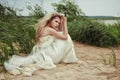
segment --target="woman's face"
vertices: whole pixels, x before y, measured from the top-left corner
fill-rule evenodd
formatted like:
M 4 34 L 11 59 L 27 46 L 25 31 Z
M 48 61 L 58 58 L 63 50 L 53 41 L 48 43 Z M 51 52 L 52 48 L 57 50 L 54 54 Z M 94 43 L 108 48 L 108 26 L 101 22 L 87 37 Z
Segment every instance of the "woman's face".
M 60 18 L 59 17 L 55 17 L 51 22 L 51 27 L 55 28 L 59 26 L 60 24 Z

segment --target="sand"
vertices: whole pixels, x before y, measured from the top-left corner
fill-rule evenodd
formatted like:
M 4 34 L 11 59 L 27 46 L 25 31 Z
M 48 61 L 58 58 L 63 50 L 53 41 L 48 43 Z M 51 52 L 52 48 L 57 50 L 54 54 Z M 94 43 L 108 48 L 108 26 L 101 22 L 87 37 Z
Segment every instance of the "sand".
M 0 73 L 0 80 L 120 80 L 120 46 L 118 47 L 113 48 L 113 49 L 115 52 L 117 60 L 116 63 L 116 67 L 115 67 L 107 61 L 105 65 L 105 62 L 102 56 L 106 57 L 108 60 L 110 56 L 109 56 L 112 52 L 113 51 L 107 48 L 103 48 L 92 46 L 91 46 L 87 44 L 80 43 L 73 41 L 74 42 L 76 54 L 79 59 L 83 61 L 83 63 L 79 64 L 65 64 L 63 63 L 57 64 L 57 67 L 53 69 L 49 70 L 39 70 L 35 72 L 32 76 L 16 75 L 15 76 L 8 73 Z

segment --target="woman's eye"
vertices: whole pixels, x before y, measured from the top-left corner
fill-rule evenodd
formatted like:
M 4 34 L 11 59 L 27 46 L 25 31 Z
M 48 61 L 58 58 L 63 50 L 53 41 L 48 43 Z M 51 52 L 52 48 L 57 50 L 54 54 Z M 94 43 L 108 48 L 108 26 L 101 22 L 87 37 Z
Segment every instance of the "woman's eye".
M 61 24 L 57 21 L 54 21 L 59 24 Z

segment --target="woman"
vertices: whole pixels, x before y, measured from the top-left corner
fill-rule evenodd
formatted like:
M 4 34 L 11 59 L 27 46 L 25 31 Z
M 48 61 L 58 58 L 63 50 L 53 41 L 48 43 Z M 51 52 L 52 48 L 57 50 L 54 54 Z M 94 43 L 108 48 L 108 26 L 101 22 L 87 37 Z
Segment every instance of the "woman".
M 17 74 L 24 73 L 22 74 L 27 75 L 31 76 L 33 72 L 39 69 L 51 69 L 56 67 L 55 63 L 56 64 L 61 62 L 68 63 L 76 63 L 78 62 L 78 58 L 77 60 L 74 49 L 74 46 L 70 37 L 68 34 L 67 25 L 67 20 L 64 14 L 56 13 L 51 13 L 53 14 L 49 14 L 44 17 L 35 25 L 36 32 L 35 41 L 36 39 L 36 44 L 33 48 L 30 54 L 31 55 L 29 55 L 25 57 L 17 56 L 18 55 L 13 55 L 11 59 L 8 61 L 4 63 L 5 69 L 12 74 L 16 75 Z

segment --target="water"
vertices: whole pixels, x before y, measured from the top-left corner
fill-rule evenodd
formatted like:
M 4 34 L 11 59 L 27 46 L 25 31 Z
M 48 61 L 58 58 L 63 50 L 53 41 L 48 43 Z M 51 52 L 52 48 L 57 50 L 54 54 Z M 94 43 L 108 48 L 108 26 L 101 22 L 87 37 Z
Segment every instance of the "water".
M 107 24 L 111 24 L 118 23 L 118 21 L 120 22 L 120 20 L 99 20 L 97 21 Z

